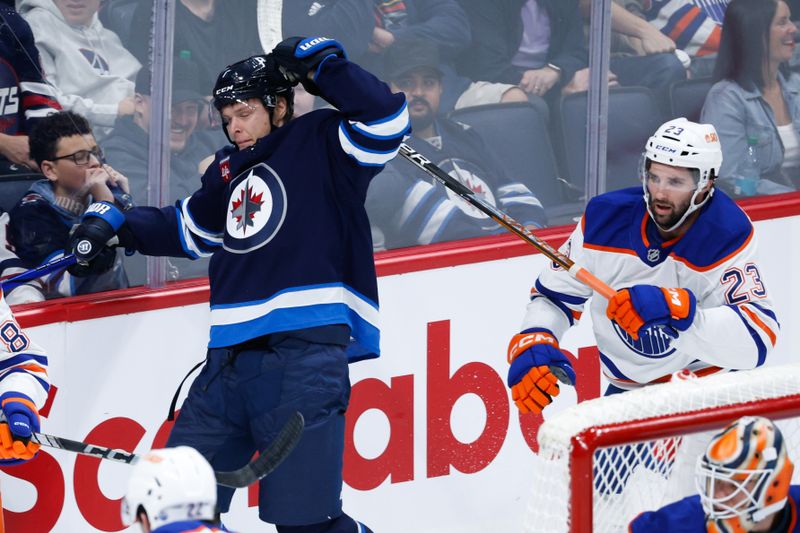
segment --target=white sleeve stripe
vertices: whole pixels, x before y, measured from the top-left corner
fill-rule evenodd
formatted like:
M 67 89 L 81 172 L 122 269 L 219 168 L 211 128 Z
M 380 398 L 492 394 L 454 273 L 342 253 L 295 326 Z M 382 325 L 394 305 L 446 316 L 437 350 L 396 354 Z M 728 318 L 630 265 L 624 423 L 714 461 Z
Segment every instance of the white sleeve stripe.
M 382 166 L 395 157 L 399 150 L 399 146 L 388 152 L 371 152 L 357 146 L 349 140 L 341 124 L 339 127 L 339 141 L 344 152 L 354 158 L 360 164 L 368 166 Z
M 405 224 L 407 220 L 418 206 L 422 203 L 423 199 L 433 188 L 431 184 L 420 180 L 411 190 L 407 195 L 400 216 L 400 225 Z
M 58 112 L 58 110 L 54 108 L 48 107 L 33 109 L 35 108 L 29 108 L 25 110 L 25 114 L 26 118 L 42 118 L 54 113 Z
M 48 84 L 35 82 L 20 82 L 20 88 L 22 92 L 28 92 L 48 96 L 55 98 L 56 93 L 53 87 Z
M 519 183 L 511 183 L 497 188 L 498 194 L 514 193 L 525 194 L 532 194 L 532 191 L 528 187 L 523 184 Z
M 195 241 L 195 236 L 184 222 L 184 218 L 181 212 L 177 210 L 177 214 L 179 225 L 179 234 L 182 247 L 187 254 L 193 259 L 196 259 L 200 257 L 209 257 L 213 253 L 202 251 Z
M 420 234 L 419 241 L 420 244 L 430 244 L 433 240 L 454 210 L 458 209 L 453 203 L 446 199 L 442 199 L 436 208 Z
M 543 207 L 540 201 L 536 197 L 530 196 L 520 196 L 518 197 L 512 197 L 500 198 L 500 202 L 505 205 L 511 205 L 522 204 L 529 205 L 537 207 Z
M 212 243 L 221 244 L 223 239 L 223 233 L 212 233 L 199 227 L 193 220 L 188 208 L 188 202 L 190 198 L 186 198 L 181 203 L 182 224 L 185 224 L 189 231 L 201 238 Z
M 407 104 L 404 103 L 400 111 L 383 122 L 375 122 L 368 124 L 352 121 L 348 121 L 352 128 L 365 136 L 386 139 L 393 138 L 405 133 L 409 126 L 409 118 L 407 110 Z

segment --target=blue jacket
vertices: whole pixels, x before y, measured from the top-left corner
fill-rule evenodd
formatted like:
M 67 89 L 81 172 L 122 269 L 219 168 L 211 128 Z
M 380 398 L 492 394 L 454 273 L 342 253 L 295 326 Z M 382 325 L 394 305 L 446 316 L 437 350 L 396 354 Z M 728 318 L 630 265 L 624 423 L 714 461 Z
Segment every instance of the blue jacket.
M 749 136 L 759 139 L 756 148 L 761 178 L 770 182 L 759 184 L 758 189 L 759 194 L 769 194 L 792 191 L 781 174 L 784 150 L 777 128 L 773 111 L 763 98 L 759 88 L 746 89 L 733 80 L 721 80 L 713 85 L 706 98 L 701 115 L 701 122 L 710 123 L 717 129 L 723 153 L 723 160 L 719 178 L 724 181 L 733 179 L 739 175 L 746 156 Z M 792 73 L 787 77 L 780 73 L 778 78 L 795 130 L 800 134 L 800 75 Z

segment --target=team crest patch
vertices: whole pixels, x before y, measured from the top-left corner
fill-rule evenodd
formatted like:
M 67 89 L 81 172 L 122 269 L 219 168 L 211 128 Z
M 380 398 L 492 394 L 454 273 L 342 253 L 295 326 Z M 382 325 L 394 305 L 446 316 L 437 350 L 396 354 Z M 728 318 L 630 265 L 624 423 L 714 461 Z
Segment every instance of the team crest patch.
M 618 336 L 631 350 L 644 357 L 656 359 L 665 357 L 675 352 L 675 348 L 671 346 L 671 342 L 678 336 L 674 333 L 672 333 L 668 327 L 652 326 L 640 331 L 639 339 L 635 340 L 615 322 L 612 322 L 613 327 Z
M 241 174 L 231 183 L 231 192 L 228 202 L 226 228 L 223 243 L 225 249 L 233 253 L 246 253 L 264 246 L 273 239 L 281 227 L 286 216 L 287 202 L 285 187 L 274 170 L 262 162 Z
M 471 190 L 474 194 L 493 206 L 496 206 L 496 199 L 490 187 L 482 176 L 486 174 L 485 171 L 473 163 L 459 158 L 447 158 L 436 165 Z M 446 188 L 449 199 L 455 203 L 463 212 L 471 217 L 478 219 L 483 219 L 488 218 L 488 215 L 463 201 L 457 194 Z
M 229 182 L 231 178 L 230 163 L 230 157 L 227 157 L 219 162 L 219 166 L 222 178 L 225 183 Z
M 658 262 L 660 258 L 661 253 L 659 249 L 655 248 L 650 248 L 647 252 L 647 260 L 652 263 Z

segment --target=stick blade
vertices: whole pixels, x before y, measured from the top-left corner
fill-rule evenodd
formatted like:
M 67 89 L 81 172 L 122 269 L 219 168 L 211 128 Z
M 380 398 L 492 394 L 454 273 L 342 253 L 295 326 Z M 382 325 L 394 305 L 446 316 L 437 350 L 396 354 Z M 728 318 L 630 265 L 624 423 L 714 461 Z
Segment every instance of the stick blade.
M 241 488 L 246 487 L 266 476 L 285 460 L 301 439 L 304 428 L 304 418 L 300 412 L 294 412 L 290 417 L 268 449 L 262 451 L 258 458 L 238 470 L 223 472 L 215 472 L 216 479 L 218 484 L 235 488 Z

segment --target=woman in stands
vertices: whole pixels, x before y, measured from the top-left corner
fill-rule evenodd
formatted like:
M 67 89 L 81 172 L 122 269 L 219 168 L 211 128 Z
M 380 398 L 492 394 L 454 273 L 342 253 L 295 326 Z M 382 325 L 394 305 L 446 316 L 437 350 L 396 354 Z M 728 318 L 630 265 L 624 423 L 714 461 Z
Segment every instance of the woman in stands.
M 713 124 L 718 132 L 723 152 L 723 161 L 717 185 L 728 186 L 738 195 L 771 194 L 793 191 L 800 182 L 800 75 L 789 72 L 787 65 L 793 53 L 797 28 L 790 19 L 790 7 L 782 0 L 733 0 L 728 7 L 724 19 L 719 53 L 714 73 L 715 83 L 706 98 L 700 121 Z M 748 171 L 748 142 L 754 146 L 757 159 L 757 173 Z

